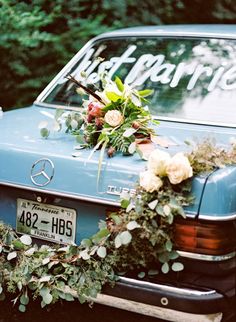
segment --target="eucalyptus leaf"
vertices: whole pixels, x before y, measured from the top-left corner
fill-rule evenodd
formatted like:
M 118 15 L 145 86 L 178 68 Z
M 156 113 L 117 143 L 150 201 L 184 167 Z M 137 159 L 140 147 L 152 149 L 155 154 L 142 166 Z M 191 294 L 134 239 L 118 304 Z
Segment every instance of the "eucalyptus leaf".
M 140 272 L 138 275 L 139 278 L 142 279 L 144 278 L 146 274 L 144 273 L 146 272 Z
M 132 221 L 131 221 L 126 225 L 128 226 L 126 226 L 128 230 L 133 230 L 137 228 L 140 228 L 140 225 L 134 220 Z
M 115 242 L 115 248 L 119 248 L 122 244 L 122 241 L 119 234 L 115 237 L 114 244 Z
M 26 311 L 26 306 L 22 304 L 20 304 L 19 307 L 19 311 L 23 313 Z
M 169 271 L 169 264 L 166 262 L 162 265 L 161 270 L 164 274 L 167 274 Z
M 9 261 L 17 257 L 17 253 L 14 251 L 15 252 L 10 252 L 7 256 L 7 260 Z
M 126 245 L 130 243 L 132 239 L 132 236 L 130 232 L 128 231 L 124 231 L 120 233 L 120 237 L 122 245 Z
M 20 303 L 24 305 L 27 305 L 29 302 L 29 298 L 27 294 L 25 293 L 26 294 L 22 294 L 20 298 Z
M 148 271 L 148 275 L 150 276 L 154 276 L 159 274 L 159 271 L 156 269 L 151 269 Z
M 43 302 L 48 305 L 49 304 L 52 302 L 53 298 L 51 294 L 50 293 L 46 293 L 43 297 Z
M 165 244 L 165 246 L 168 252 L 169 250 L 169 253 L 172 249 L 173 245 L 171 241 L 169 240 L 167 240 Z
M 100 246 L 97 251 L 97 255 L 101 258 L 105 258 L 107 254 L 107 252 L 106 247 L 102 246 Z
M 20 238 L 20 240 L 24 245 L 29 246 L 32 244 L 32 238 L 28 235 L 22 235 Z
M 47 275 L 43 276 L 39 279 L 39 281 L 40 283 L 49 282 L 51 278 L 51 276 Z
M 171 269 L 172 267 L 172 270 L 176 272 L 181 271 L 184 269 L 184 265 L 183 264 L 179 262 L 175 262 L 174 264 L 173 262 Z
M 48 258 L 44 258 L 42 261 L 42 265 L 47 265 L 50 261 L 50 257 L 46 257 Z
M 64 300 L 65 299 L 67 301 L 74 301 L 74 297 L 71 295 L 73 294 L 67 293 L 66 292 Z
M 169 215 L 171 212 L 171 207 L 170 209 L 169 205 L 164 205 L 163 207 L 163 211 L 166 216 L 170 216 Z
M 148 207 L 152 210 L 154 210 L 156 207 L 158 203 L 158 200 L 156 199 L 154 200 L 149 203 L 148 202 Z
M 89 255 L 87 250 L 83 250 L 85 251 L 81 251 L 80 254 L 81 258 L 84 260 L 89 260 L 90 259 L 90 255 Z

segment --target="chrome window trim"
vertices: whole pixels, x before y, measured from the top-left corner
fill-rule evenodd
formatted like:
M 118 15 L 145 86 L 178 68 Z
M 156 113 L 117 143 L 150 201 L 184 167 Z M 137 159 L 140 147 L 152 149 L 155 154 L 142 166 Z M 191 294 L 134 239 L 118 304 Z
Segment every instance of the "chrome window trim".
M 225 261 L 231 259 L 236 256 L 236 251 L 232 252 L 228 254 L 222 255 L 209 255 L 193 253 L 189 252 L 181 251 L 177 251 L 180 256 L 183 257 L 196 260 L 205 261 L 215 261 L 213 262 Z
M 190 119 L 192 120 L 179 118 L 161 116 L 155 117 L 157 116 L 153 116 L 153 120 L 154 119 L 161 121 L 175 122 L 187 124 L 203 125 L 207 126 L 211 126 L 224 127 L 236 129 L 236 123 L 235 125 L 231 123 L 225 123 L 221 122 L 221 123 L 209 121 L 206 122 L 198 120 Z M 83 108 L 81 107 L 71 106 L 55 105 L 47 103 L 34 101 L 34 105 L 41 107 L 43 107 L 57 109 L 71 110 L 76 111 L 83 111 Z
M 10 187 L 24 189 L 28 191 L 37 192 L 62 197 L 89 202 L 101 204 L 120 207 L 120 203 L 118 201 L 108 200 L 96 198 L 92 198 L 85 195 L 79 195 L 71 193 L 66 193 L 50 190 L 39 188 L 24 185 L 20 184 L 16 184 L 8 182 L 1 182 L 0 180 L 0 185 L 8 186 Z M 236 213 L 231 215 L 223 217 L 217 217 L 203 216 L 199 217 L 199 219 L 205 219 L 205 217 L 207 217 L 206 221 L 207 220 L 211 220 L 213 221 L 217 219 L 217 221 L 230 221 L 236 219 Z M 192 218 L 194 217 L 194 214 L 189 213 L 185 213 L 187 217 Z

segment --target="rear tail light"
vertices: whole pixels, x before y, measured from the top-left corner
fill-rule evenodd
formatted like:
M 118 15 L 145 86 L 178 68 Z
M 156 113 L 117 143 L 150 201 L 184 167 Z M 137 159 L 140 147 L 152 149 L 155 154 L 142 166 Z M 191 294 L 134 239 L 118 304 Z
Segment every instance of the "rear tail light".
M 175 248 L 178 250 L 190 252 L 195 253 L 211 255 L 223 255 L 228 254 L 236 250 L 236 222 L 220 222 L 216 223 L 210 222 L 201 222 L 198 220 L 182 219 L 175 222 L 174 231 Z

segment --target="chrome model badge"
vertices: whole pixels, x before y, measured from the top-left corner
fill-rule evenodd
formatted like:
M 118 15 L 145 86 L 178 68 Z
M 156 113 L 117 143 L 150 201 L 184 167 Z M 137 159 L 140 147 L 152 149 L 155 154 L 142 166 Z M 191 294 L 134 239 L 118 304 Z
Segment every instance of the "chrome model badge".
M 31 180 L 35 185 L 40 186 L 45 186 L 50 183 L 54 175 L 54 166 L 53 162 L 49 159 L 45 159 L 40 159 L 34 163 L 31 169 Z

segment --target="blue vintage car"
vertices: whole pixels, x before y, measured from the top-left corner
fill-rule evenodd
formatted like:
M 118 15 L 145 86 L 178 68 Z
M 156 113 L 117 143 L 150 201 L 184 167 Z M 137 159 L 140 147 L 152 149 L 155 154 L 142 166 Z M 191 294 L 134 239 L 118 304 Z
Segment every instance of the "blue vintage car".
M 54 132 L 45 140 L 40 136 L 38 125 L 43 122 L 53 123 L 55 110 L 77 111 L 81 106 L 81 98 L 75 90 L 75 86 L 65 77 L 70 74 L 80 82 L 85 72 L 89 86 L 99 86 L 100 76 L 104 72 L 112 79 L 116 74 L 127 84 L 141 88 L 145 87 L 155 89 L 149 106 L 153 116 L 161 122 L 156 130 L 162 141 L 167 142 L 168 150 L 171 154 L 188 149 L 186 143 L 206 139 L 214 140 L 221 146 L 227 149 L 236 137 L 236 26 L 197 26 L 164 26 L 141 27 L 119 30 L 100 35 L 87 43 L 50 83 L 30 107 L 5 112 L 0 120 L 0 219 L 13 227 L 20 233 L 28 233 L 39 241 L 62 243 L 77 243 L 95 233 L 99 219 L 105 219 L 108 211 L 119 206 L 120 194 L 125 191 L 134 192 L 139 173 L 147 164 L 136 155 L 126 157 L 119 153 L 112 158 L 104 156 L 99 179 L 98 174 L 99 152 L 89 158 L 91 151 L 87 149 L 77 152 L 75 138 L 63 132 Z M 106 287 L 96 301 L 108 305 L 169 321 L 236 321 L 236 166 L 232 165 L 193 177 L 194 204 L 185 208 L 187 219 L 176 223 L 177 237 L 177 249 L 185 266 L 184 271 L 176 275 L 161 275 L 153 279 L 142 280 L 132 277 L 121 277 L 115 288 Z

